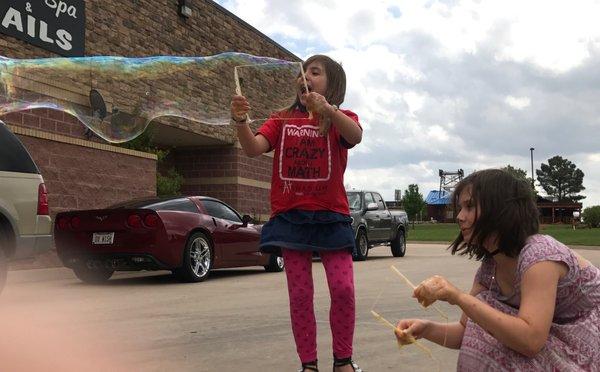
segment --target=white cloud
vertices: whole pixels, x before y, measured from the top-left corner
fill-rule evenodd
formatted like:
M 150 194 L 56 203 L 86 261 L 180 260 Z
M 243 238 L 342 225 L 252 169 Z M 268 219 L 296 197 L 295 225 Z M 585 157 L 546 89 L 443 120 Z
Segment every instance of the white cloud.
M 531 100 L 527 97 L 518 97 L 508 96 L 505 98 L 505 102 L 510 106 L 516 109 L 521 110 L 529 106 L 531 102 Z

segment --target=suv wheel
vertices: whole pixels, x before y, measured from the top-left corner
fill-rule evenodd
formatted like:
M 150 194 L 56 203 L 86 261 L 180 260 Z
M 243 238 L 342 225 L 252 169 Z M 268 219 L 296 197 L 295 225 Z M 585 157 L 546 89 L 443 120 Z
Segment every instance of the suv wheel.
M 365 261 L 368 255 L 369 245 L 368 239 L 364 230 L 360 229 L 357 234 L 355 242 L 355 251 L 353 255 L 354 261 Z
M 110 279 L 114 272 L 114 270 L 108 269 L 104 267 L 90 267 L 84 263 L 74 266 L 73 270 L 76 276 L 82 281 L 86 283 L 95 284 L 99 284 L 104 283 Z
M 393 256 L 396 257 L 402 257 L 405 255 L 406 251 L 406 241 L 405 234 L 403 230 L 398 230 L 396 237 L 392 240 L 391 245 L 391 251 Z

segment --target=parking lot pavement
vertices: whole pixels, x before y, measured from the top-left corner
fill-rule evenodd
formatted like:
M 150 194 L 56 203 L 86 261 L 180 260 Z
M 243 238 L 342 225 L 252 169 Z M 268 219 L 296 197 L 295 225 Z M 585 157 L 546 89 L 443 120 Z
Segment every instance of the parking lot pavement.
M 4 367 L 13 362 L 12 371 L 40 370 L 207 371 L 296 371 L 298 364 L 289 324 L 287 296 L 284 273 L 265 273 L 263 268 L 215 271 L 206 283 L 182 284 L 166 272 L 116 274 L 108 284 L 95 286 L 82 284 L 67 269 L 49 269 L 14 271 L 10 273 L 8 285 L 0 298 L 0 327 L 3 333 L 0 342 L 0 357 Z M 462 257 L 451 256 L 442 245 L 409 243 L 406 258 L 393 258 L 388 247 L 373 248 L 367 261 L 355 263 L 357 310 L 354 356 L 364 370 L 370 372 L 404 370 L 423 371 L 455 369 L 457 351 L 443 349 L 424 340 L 436 359 L 432 360 L 414 345 L 398 350 L 393 333 L 370 315 L 371 308 L 392 322 L 405 317 L 424 317 L 444 321 L 434 311 L 422 309 L 410 296 L 411 291 L 389 267 L 394 265 L 415 283 L 435 274 L 442 274 L 465 291 L 470 288 L 478 263 Z M 328 325 L 329 300 L 324 272 L 320 262 L 316 259 L 313 266 L 320 366 L 323 371 L 331 368 L 331 337 Z M 600 251 L 582 249 L 581 254 L 598 266 L 600 262 Z M 459 318 L 458 309 L 445 304 L 438 305 L 453 321 Z

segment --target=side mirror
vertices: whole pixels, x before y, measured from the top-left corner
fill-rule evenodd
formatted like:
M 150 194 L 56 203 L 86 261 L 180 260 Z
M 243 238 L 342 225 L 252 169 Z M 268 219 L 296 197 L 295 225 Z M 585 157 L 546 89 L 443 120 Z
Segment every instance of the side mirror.
M 249 215 L 245 214 L 247 215 L 243 215 L 242 218 L 243 225 L 246 226 L 253 221 L 253 218 Z
M 379 210 L 378 209 L 378 204 L 374 202 L 370 202 L 372 203 L 368 203 L 367 206 L 366 210 L 369 211 Z

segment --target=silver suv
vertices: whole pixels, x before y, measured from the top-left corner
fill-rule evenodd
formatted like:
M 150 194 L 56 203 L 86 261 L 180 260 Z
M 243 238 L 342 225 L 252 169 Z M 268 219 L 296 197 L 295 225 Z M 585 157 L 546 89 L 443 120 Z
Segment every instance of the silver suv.
M 8 128 L 4 123 L 0 120 L 0 292 L 4 286 L 6 279 L 8 260 L 32 257 L 37 253 L 47 250 L 52 246 L 52 223 L 49 211 L 47 190 L 39 170 L 26 149 L 20 141 Z

